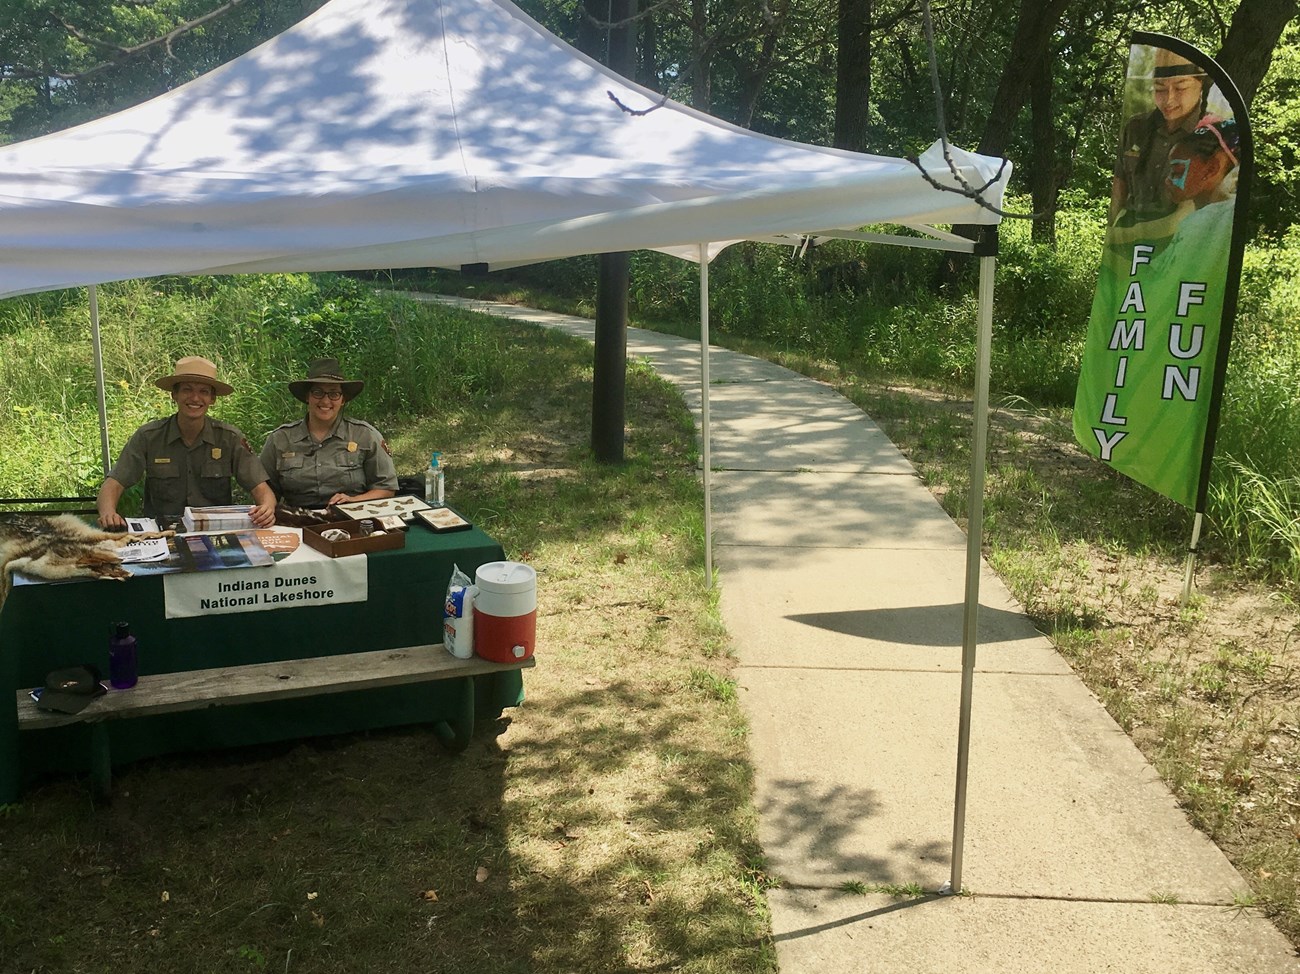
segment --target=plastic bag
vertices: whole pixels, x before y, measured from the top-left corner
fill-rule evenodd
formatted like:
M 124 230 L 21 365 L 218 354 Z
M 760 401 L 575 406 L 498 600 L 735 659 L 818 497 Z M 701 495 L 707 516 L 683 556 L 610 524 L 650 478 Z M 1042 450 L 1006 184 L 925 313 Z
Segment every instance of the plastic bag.
M 444 647 L 456 658 L 467 659 L 473 656 L 473 604 L 477 589 L 469 577 L 462 572 L 458 566 L 454 566 L 447 590 L 444 608 Z

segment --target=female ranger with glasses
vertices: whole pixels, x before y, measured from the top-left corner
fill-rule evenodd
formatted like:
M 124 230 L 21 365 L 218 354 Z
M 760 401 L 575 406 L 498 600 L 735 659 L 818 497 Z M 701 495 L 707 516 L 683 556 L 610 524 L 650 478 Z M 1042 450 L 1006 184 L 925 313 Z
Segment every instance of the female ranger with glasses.
M 324 358 L 311 361 L 306 378 L 288 382 L 290 393 L 308 406 L 305 418 L 281 425 L 270 433 L 260 455 L 274 493 L 288 505 L 317 508 L 342 502 L 393 497 L 398 486 L 396 469 L 383 436 L 369 423 L 342 416 L 343 406 L 363 390 L 364 381 L 344 379 L 337 358 Z

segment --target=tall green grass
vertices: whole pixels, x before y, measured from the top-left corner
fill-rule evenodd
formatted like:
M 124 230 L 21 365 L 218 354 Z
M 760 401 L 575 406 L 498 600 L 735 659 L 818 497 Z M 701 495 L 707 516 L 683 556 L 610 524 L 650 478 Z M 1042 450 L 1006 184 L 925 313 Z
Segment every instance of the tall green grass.
M 338 357 L 347 373 L 366 379 L 366 389 L 348 411 L 380 425 L 467 408 L 509 385 L 527 382 L 530 363 L 498 352 L 499 337 L 461 312 L 380 298 L 362 283 L 341 276 L 274 275 L 242 278 L 183 278 L 128 282 L 100 287 L 99 302 L 111 449 L 114 456 L 139 424 L 174 411 L 168 396 L 152 383 L 170 372 L 176 357 L 196 353 L 213 359 L 234 393 L 218 401 L 212 414 L 243 429 L 256 451 L 271 428 L 302 415 L 303 407 L 288 394 L 287 381 L 305 375 L 309 359 L 325 355 Z M 0 476 L 0 495 L 34 496 L 94 493 L 103 478 L 88 307 L 84 291 L 69 291 L 0 301 Z

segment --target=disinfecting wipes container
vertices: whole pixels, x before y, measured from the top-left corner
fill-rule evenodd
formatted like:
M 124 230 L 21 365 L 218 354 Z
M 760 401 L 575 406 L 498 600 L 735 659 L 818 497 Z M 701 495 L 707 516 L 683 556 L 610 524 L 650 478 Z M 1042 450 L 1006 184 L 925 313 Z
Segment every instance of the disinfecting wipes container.
M 444 609 L 444 647 L 454 656 L 461 659 L 472 658 L 474 637 L 473 628 L 473 605 L 476 592 L 475 587 L 452 586 L 449 590 Z

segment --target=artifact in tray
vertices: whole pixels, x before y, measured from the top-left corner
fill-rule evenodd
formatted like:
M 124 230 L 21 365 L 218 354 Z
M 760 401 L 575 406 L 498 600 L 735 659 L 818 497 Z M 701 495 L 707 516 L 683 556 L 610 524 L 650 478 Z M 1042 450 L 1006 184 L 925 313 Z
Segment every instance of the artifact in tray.
M 337 557 L 402 548 L 405 544 L 405 534 L 401 531 L 375 531 L 369 534 L 362 534 L 364 529 L 360 522 L 348 521 L 339 521 L 320 525 L 313 525 L 303 528 L 303 540 L 309 546 L 331 557 Z
M 275 525 L 301 528 L 311 524 L 320 524 L 325 523 L 329 520 L 322 511 L 318 511 L 296 506 L 278 503 L 275 512 Z
M 364 501 L 354 501 L 333 505 L 332 509 L 342 516 L 354 520 L 398 516 L 405 522 L 410 522 L 418 511 L 429 509 L 429 505 L 421 499 L 413 496 L 395 496 L 393 497 Z
M 468 529 L 472 526 L 471 522 L 449 507 L 440 507 L 417 511 L 415 516 L 426 526 L 437 532 L 444 532 Z

